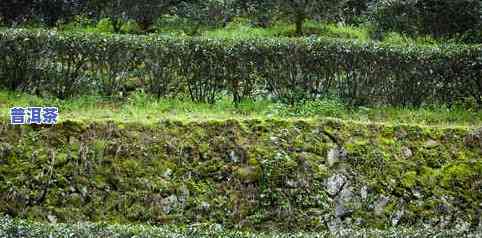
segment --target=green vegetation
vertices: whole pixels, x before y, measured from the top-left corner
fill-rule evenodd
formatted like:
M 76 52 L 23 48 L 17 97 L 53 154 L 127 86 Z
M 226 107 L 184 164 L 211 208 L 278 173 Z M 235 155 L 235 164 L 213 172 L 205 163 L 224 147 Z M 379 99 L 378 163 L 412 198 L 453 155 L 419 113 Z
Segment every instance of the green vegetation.
M 325 38 L 291 39 L 287 38 L 221 39 L 174 37 L 64 33 L 44 31 L 11 30 L 0 33 L 0 44 L 5 50 L 0 52 L 0 85 L 10 90 L 21 90 L 42 95 L 54 95 L 62 99 L 87 94 L 98 94 L 110 96 L 124 95 L 135 89 L 140 89 L 159 98 L 168 98 L 174 96 L 186 96 L 196 102 L 214 103 L 224 96 L 231 97 L 235 104 L 247 99 L 260 98 L 273 98 L 291 105 L 320 98 L 335 97 L 350 105 L 366 105 L 419 106 L 433 104 L 455 104 L 461 101 L 472 101 L 476 104 L 480 104 L 482 97 L 480 86 L 482 58 L 481 47 L 455 44 L 427 46 L 391 45 Z
M 455 126 L 478 127 L 482 126 L 482 112 L 469 102 L 450 107 L 442 106 L 429 106 L 421 108 L 371 107 L 349 107 L 337 100 L 319 100 L 291 106 L 266 100 L 252 101 L 243 101 L 236 105 L 232 104 L 230 100 L 226 99 L 220 100 L 214 104 L 197 103 L 184 99 L 158 99 L 140 92 L 134 93 L 124 98 L 114 98 L 95 96 L 85 96 L 64 100 L 60 100 L 53 97 L 42 97 L 21 93 L 14 93 L 7 91 L 0 91 L 0 117 L 8 118 L 9 108 L 17 106 L 25 107 L 30 106 L 56 106 L 61 110 L 60 120 L 69 120 L 98 121 L 107 120 L 137 122 L 144 122 L 148 123 L 166 119 L 194 121 L 237 119 L 257 119 L 279 118 L 312 120 L 318 118 L 338 118 L 343 120 L 370 123 L 401 124 L 414 124 L 432 126 Z
M 343 230 L 332 233 L 328 232 L 310 233 L 282 233 L 268 232 L 270 233 L 232 231 L 226 230 L 219 226 L 211 225 L 203 225 L 186 227 L 164 226 L 159 227 L 142 225 L 122 225 L 82 223 L 78 224 L 46 224 L 36 223 L 14 220 L 6 218 L 0 218 L 0 236 L 5 237 L 14 238 L 18 237 L 43 238 L 49 237 L 62 238 L 71 238 L 73 233 L 78 238 L 100 237 L 107 238 L 121 237 L 164 238 L 189 238 L 193 237 L 200 238 L 299 238 L 353 238 L 376 237 L 388 237 L 399 238 L 403 237 L 422 238 L 443 237 L 460 237 L 475 238 L 479 236 L 481 232 L 469 232 L 462 229 L 454 230 L 419 229 L 401 228 L 386 230 Z
M 412 36 L 430 36 L 448 41 L 455 39 L 469 43 L 481 43 L 482 31 L 482 24 L 481 20 L 482 12 L 482 3 L 478 0 L 460 0 L 456 1 L 450 0 L 439 0 L 405 1 L 380 0 L 376 4 L 371 14 L 372 22 L 376 30 L 375 35 L 383 35 L 388 32 L 396 32 Z
M 149 123 L 104 120 L 91 122 L 66 120 L 53 127 L 35 126 L 27 127 L 9 126 L 7 122 L 0 124 L 0 173 L 4 182 L 0 184 L 0 210 L 13 217 L 38 221 L 76 222 L 81 221 L 120 223 L 139 223 L 187 225 L 197 223 L 222 224 L 229 229 L 300 231 L 321 231 L 333 228 L 388 228 L 395 226 L 431 224 L 441 229 L 451 229 L 459 226 L 474 229 L 480 226 L 480 175 L 482 171 L 480 130 L 462 127 L 435 127 L 399 124 L 393 125 L 324 119 L 307 120 L 299 119 L 238 119 L 197 121 L 162 120 Z
M 277 37 L 289 37 L 295 35 L 295 27 L 282 22 L 278 23 L 266 28 L 254 27 L 249 25 L 249 23 L 242 19 L 238 21 L 234 21 L 228 24 L 225 28 L 219 29 L 208 29 L 201 34 L 203 37 L 212 38 L 244 38 Z M 314 35 L 322 37 L 344 39 L 352 39 L 364 42 L 370 41 L 369 30 L 365 28 L 343 25 L 345 26 L 340 26 L 333 24 L 320 24 L 319 22 L 309 21 L 305 23 L 305 34 L 310 35 Z
M 481 237 L 482 230 L 482 1 L 477 0 L 155 0 L 0 0 L 0 237 L 66 238 L 71 237 L 258 237 Z M 10 125 L 10 107 L 56 106 L 60 111 L 60 119 L 57 125 Z

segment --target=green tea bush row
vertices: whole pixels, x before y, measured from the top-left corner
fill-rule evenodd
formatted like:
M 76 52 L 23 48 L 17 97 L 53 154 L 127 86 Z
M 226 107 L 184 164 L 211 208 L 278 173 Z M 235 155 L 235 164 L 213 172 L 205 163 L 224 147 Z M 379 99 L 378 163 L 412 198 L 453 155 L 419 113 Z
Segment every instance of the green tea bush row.
M 430 229 L 426 228 L 420 229 L 412 229 L 400 227 L 383 230 L 370 230 L 362 229 L 358 230 L 350 229 L 341 229 L 331 232 L 328 231 L 316 233 L 279 233 L 273 232 L 267 233 L 263 232 L 226 230 L 221 225 L 213 224 L 200 224 L 191 226 L 179 227 L 172 225 L 157 226 L 141 225 L 116 225 L 87 223 L 69 224 L 44 224 L 12 219 L 7 217 L 0 217 L 0 233 L 1 237 L 15 238 L 18 237 L 47 238 L 68 238 L 72 237 L 85 238 L 101 237 L 110 238 L 136 237 L 143 238 L 153 237 L 172 238 L 185 238 L 189 237 L 204 238 L 220 237 L 225 238 L 319 238 L 344 237 L 348 238 L 377 237 L 394 237 L 392 238 L 405 237 L 423 238 L 434 237 L 480 237 L 481 231 L 469 231 L 464 229 L 444 230 Z
M 141 89 L 158 97 L 188 96 L 194 101 L 214 103 L 219 97 L 231 96 L 235 103 L 247 98 L 270 97 L 290 104 L 322 97 L 336 97 L 353 104 L 364 105 L 376 104 L 399 105 L 419 105 L 437 103 L 449 104 L 465 98 L 473 98 L 480 103 L 482 94 L 482 46 L 448 45 L 437 47 L 407 46 L 392 46 L 353 41 L 318 38 L 290 39 L 218 39 L 73 33 L 62 33 L 42 31 L 8 30 L 0 33 L 0 86 L 13 90 L 24 90 L 39 94 L 52 93 L 61 99 L 93 92 L 108 95 L 122 95 L 132 90 Z

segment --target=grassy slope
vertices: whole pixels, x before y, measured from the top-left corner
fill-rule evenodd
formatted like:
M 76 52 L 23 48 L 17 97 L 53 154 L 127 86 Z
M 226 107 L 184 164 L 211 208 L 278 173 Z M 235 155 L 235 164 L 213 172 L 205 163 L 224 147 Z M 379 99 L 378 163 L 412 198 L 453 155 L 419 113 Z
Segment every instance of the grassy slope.
M 104 121 L 109 120 L 128 122 L 135 122 L 150 123 L 165 119 L 186 121 L 240 119 L 285 119 L 294 120 L 298 119 L 309 120 L 324 118 L 338 118 L 344 120 L 364 123 L 413 124 L 427 126 L 449 127 L 458 126 L 473 128 L 482 126 L 482 110 L 466 110 L 460 107 L 450 109 L 445 107 L 415 108 L 398 108 L 390 107 L 368 108 L 362 107 L 350 108 L 345 106 L 340 102 L 325 100 L 292 107 L 267 101 L 252 101 L 241 103 L 237 108 L 226 99 L 214 105 L 193 103 L 185 100 L 164 100 L 158 101 L 143 94 L 135 94 L 122 101 L 111 100 L 98 97 L 89 96 L 63 101 L 54 99 L 42 98 L 25 94 L 0 91 L 0 117 L 7 121 L 9 114 L 9 108 L 16 106 L 57 106 L 60 110 L 60 120 Z
M 348 108 L 334 101 L 324 101 L 292 108 L 268 102 L 247 102 L 237 108 L 225 101 L 215 105 L 196 104 L 177 100 L 157 102 L 142 94 L 132 95 L 123 102 L 92 97 L 62 101 L 0 91 L 0 118 L 8 120 L 8 108 L 14 106 L 58 106 L 61 110 L 61 124 L 54 127 L 13 127 L 0 120 L 0 156 L 0 173 L 6 182 L 0 185 L 0 210 L 19 218 L 47 221 L 50 213 L 61 222 L 85 221 L 119 223 L 190 224 L 194 222 L 224 224 L 228 227 L 254 228 L 266 231 L 273 229 L 311 231 L 327 230 L 327 222 L 334 219 L 337 198 L 331 198 L 326 194 L 325 181 L 336 174 L 344 174 L 351 182 L 355 201 L 361 201 L 359 195 L 364 186 L 370 187 L 369 200 L 345 205 L 354 210 L 351 221 L 362 218 L 365 228 L 388 228 L 395 213 L 403 211 L 402 225 L 419 224 L 423 221 L 435 222 L 443 216 L 437 208 L 448 203 L 449 213 L 475 226 L 481 222 L 477 218 L 480 195 L 478 191 L 482 166 L 480 158 L 482 151 L 478 141 L 465 140 L 474 129 L 482 126 L 482 112 L 458 109 L 450 110 L 446 109 Z M 320 131 L 326 131 L 336 137 L 347 153 L 347 160 L 331 165 L 327 157 L 336 144 Z M 161 209 L 173 194 L 180 198 L 188 190 L 189 199 L 174 206 L 172 213 Z M 390 202 L 378 213 L 370 209 L 384 196 L 390 198 Z M 309 183 L 307 187 L 288 187 L 293 183 Z M 41 197 L 46 186 L 49 192 L 45 198 Z M 344 120 L 333 120 L 324 117 L 336 117 Z M 24 187 L 27 183 L 40 186 Z M 325 214 L 322 222 L 318 214 Z M 408 204 L 399 204 L 402 198 Z M 208 211 L 203 210 L 207 203 Z

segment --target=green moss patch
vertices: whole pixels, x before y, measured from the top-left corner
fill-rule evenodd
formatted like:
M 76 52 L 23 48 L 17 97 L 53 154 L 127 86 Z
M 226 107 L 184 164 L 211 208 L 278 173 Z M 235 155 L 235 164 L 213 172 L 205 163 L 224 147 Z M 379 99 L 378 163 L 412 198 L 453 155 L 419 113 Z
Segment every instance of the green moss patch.
M 228 120 L 197 122 L 166 121 L 156 124 L 145 124 L 104 122 L 86 123 L 67 121 L 53 127 L 0 125 L 0 212 L 14 217 L 42 221 L 73 222 L 81 221 L 100 222 L 165 224 L 222 224 L 229 228 L 268 230 L 276 229 L 313 231 L 352 226 L 372 228 L 383 228 L 402 225 L 429 224 L 435 227 L 449 228 L 461 225 L 474 228 L 481 225 L 482 179 L 482 150 L 474 140 L 474 130 L 462 128 L 440 128 L 400 125 L 365 124 L 332 120 L 292 121 L 276 120 Z

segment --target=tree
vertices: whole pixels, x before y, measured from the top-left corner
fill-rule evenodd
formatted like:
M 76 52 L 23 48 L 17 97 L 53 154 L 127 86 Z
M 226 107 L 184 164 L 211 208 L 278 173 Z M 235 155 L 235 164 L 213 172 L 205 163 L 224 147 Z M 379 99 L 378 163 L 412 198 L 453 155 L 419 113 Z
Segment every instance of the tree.
M 60 20 L 67 20 L 73 16 L 73 15 L 77 14 L 83 4 L 83 0 L 73 0 L 69 1 L 59 0 L 33 0 L 33 13 L 35 17 L 46 25 L 50 27 L 54 26 Z
M 234 0 L 233 7 L 236 11 L 237 15 L 247 16 L 252 19 L 252 25 L 263 27 L 267 27 L 269 26 L 273 16 L 272 12 L 275 8 L 276 5 L 274 1 L 258 0 Z
M 226 26 L 227 24 L 235 13 L 234 1 L 230 0 L 191 0 L 189 1 L 183 1 L 177 5 L 177 15 L 183 18 L 188 20 L 194 24 L 192 28 L 188 34 L 193 35 L 197 34 L 199 29 L 202 25 L 209 26 Z
M 303 26 L 305 21 L 316 16 L 322 18 L 327 18 L 330 12 L 335 13 L 337 12 L 344 2 L 344 0 L 272 0 L 276 3 L 277 9 L 282 15 L 286 16 L 289 20 L 293 21 L 296 27 L 296 35 L 303 35 Z
M 67 1 L 61 0 L 0 0 L 0 21 L 9 25 L 12 25 L 34 19 L 39 21 L 48 26 L 53 26 L 60 20 L 67 19 L 67 20 L 77 14 L 79 14 L 87 0 L 71 0 Z
M 148 31 L 158 17 L 167 12 L 173 7 L 181 3 L 181 0 L 89 0 L 88 8 L 93 10 L 97 16 L 108 17 L 111 21 L 115 32 L 120 32 L 122 24 L 127 20 L 130 19 L 136 20 L 144 31 Z
M 150 30 L 150 28 L 158 18 L 162 15 L 167 13 L 174 7 L 178 6 L 183 0 L 124 0 L 128 3 L 124 6 L 126 9 L 126 14 L 128 18 L 136 20 L 139 24 L 142 30 L 146 31 Z
M 31 0 L 0 0 L 0 23 L 3 23 L 9 25 L 15 24 L 26 21 L 31 16 L 32 2 Z
M 366 19 L 360 19 L 368 10 L 369 2 L 370 4 L 371 0 L 346 0 L 346 1 L 342 8 L 342 16 L 341 16 L 344 22 L 350 24 L 357 24 L 361 22 Z
M 384 32 L 389 32 L 393 31 L 409 35 L 431 35 L 435 37 L 454 37 L 470 33 L 479 33 L 482 25 L 482 1 L 478 0 L 384 0 L 380 0 L 371 7 L 371 18 L 377 30 L 376 34 L 380 35 Z

